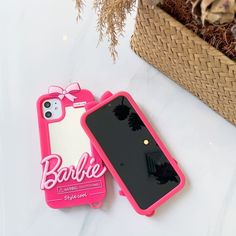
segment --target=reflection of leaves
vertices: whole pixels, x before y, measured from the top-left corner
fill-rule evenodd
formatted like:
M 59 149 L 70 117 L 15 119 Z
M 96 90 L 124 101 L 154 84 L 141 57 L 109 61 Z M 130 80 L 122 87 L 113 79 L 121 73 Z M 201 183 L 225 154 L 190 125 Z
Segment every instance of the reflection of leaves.
M 142 127 L 143 126 L 144 126 L 143 122 L 137 114 L 137 113 L 132 112 L 129 117 L 128 122 L 129 125 L 132 129 L 134 131 L 140 130 Z
M 164 184 L 168 182 L 169 181 L 178 182 L 178 178 L 177 174 L 174 170 L 172 166 L 168 163 L 164 163 L 156 166 L 156 173 L 154 175 L 159 183 L 160 184 Z
M 130 107 L 129 107 L 125 105 L 124 104 L 124 97 L 122 97 L 121 104 L 122 105 L 117 105 L 114 109 L 113 111 L 115 115 L 118 119 L 119 120 L 125 120 L 128 116 L 130 111 Z
M 121 104 L 123 105 L 119 105 L 115 107 L 113 111 L 116 117 L 120 120 L 124 120 L 128 117 L 130 109 L 128 106 Z
M 154 176 L 159 184 L 165 184 L 169 181 L 178 182 L 179 180 L 179 178 L 177 174 L 173 168 L 170 164 L 166 162 L 162 164 L 163 163 L 156 163 L 156 162 L 153 158 L 149 157 L 147 157 L 147 163 L 148 171 L 149 175 L 150 175 Z
M 144 125 L 142 121 L 139 116 L 138 116 L 136 112 L 133 112 L 130 114 L 131 107 L 127 105 L 124 105 L 124 97 L 122 97 L 121 104 L 114 107 L 113 112 L 118 120 L 124 120 L 128 118 L 126 117 L 130 117 L 128 119 L 128 124 L 130 128 L 131 126 L 132 131 L 136 131 L 141 129 Z

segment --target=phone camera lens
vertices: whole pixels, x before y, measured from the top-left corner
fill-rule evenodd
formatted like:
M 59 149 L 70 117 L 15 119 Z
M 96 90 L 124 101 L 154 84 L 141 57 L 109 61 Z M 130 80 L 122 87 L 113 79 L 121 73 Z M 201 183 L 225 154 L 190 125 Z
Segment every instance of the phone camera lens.
M 48 110 L 45 114 L 45 117 L 50 118 L 52 115 L 53 114 L 49 111 Z
M 44 103 L 44 107 L 47 108 L 49 108 L 51 105 L 51 103 L 47 101 L 47 102 Z

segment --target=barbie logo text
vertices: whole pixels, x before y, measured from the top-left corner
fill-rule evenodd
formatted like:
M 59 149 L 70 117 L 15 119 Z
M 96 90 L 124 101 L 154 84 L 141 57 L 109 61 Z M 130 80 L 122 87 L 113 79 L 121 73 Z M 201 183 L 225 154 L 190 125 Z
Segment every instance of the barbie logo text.
M 69 167 L 63 167 L 61 168 L 62 161 L 61 157 L 55 154 L 50 155 L 44 158 L 41 162 L 42 165 L 44 165 L 42 178 L 41 183 L 41 189 L 51 189 L 58 183 L 66 182 L 67 181 L 73 179 L 71 180 L 76 180 L 77 182 L 81 182 L 86 178 L 90 179 L 93 178 L 98 178 L 102 176 L 106 171 L 106 167 L 104 167 L 97 163 L 95 164 L 94 165 L 95 159 L 88 154 L 89 153 L 85 153 L 81 156 L 80 160 L 76 166 L 73 165 Z

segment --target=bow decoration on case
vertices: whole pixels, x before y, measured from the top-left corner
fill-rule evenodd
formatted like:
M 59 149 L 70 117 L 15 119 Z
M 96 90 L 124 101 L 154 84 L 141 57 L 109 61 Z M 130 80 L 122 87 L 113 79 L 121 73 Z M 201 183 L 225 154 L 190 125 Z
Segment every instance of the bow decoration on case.
M 69 85 L 64 89 L 59 86 L 50 86 L 48 90 L 49 95 L 50 94 L 57 93 L 59 94 L 58 97 L 60 100 L 64 99 L 64 97 L 65 97 L 71 101 L 74 102 L 74 101 L 77 97 L 71 94 L 72 91 L 79 91 L 81 90 L 79 84 L 75 82 Z

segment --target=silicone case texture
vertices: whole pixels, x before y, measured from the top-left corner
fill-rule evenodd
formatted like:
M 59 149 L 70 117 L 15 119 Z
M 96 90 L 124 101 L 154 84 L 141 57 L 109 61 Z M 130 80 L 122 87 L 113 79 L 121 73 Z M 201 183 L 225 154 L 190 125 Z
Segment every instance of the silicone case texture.
M 126 196 L 129 201 L 137 213 L 144 215 L 149 216 L 153 215 L 156 209 L 184 187 L 185 182 L 185 178 L 183 173 L 179 167 L 176 161 L 170 154 L 167 149 L 143 114 L 140 109 L 131 96 L 131 95 L 126 92 L 120 92 L 116 94 L 112 95 L 110 92 L 106 92 L 102 97 L 100 102 L 98 104 L 92 103 L 87 105 L 88 109 L 87 112 L 82 115 L 81 120 L 81 124 L 89 138 L 103 160 L 108 169 L 111 173 L 119 185 L 121 189 L 120 191 L 120 195 Z M 94 135 L 87 125 L 86 120 L 91 114 L 118 97 L 123 95 L 127 99 L 139 116 L 162 151 L 178 175 L 180 180 L 179 184 L 169 192 L 160 199 L 159 199 L 153 204 L 147 208 L 143 209 L 139 206 L 129 190 L 121 177 L 114 167 L 111 162 Z
M 85 105 L 90 102 L 94 101 L 93 94 L 88 90 L 80 88 L 78 83 L 73 83 L 65 89 L 55 86 L 49 87 L 49 93 L 42 96 L 38 99 L 37 104 L 38 119 L 41 148 L 41 156 L 42 172 L 41 189 L 44 190 L 47 204 L 53 208 L 62 208 L 76 206 L 84 204 L 88 204 L 94 208 L 100 207 L 106 194 L 105 175 L 106 168 L 96 150 L 91 144 L 80 124 L 80 117 L 85 111 Z M 62 109 L 62 115 L 57 119 L 51 120 L 44 117 L 42 107 L 45 101 L 51 99 L 59 99 Z

